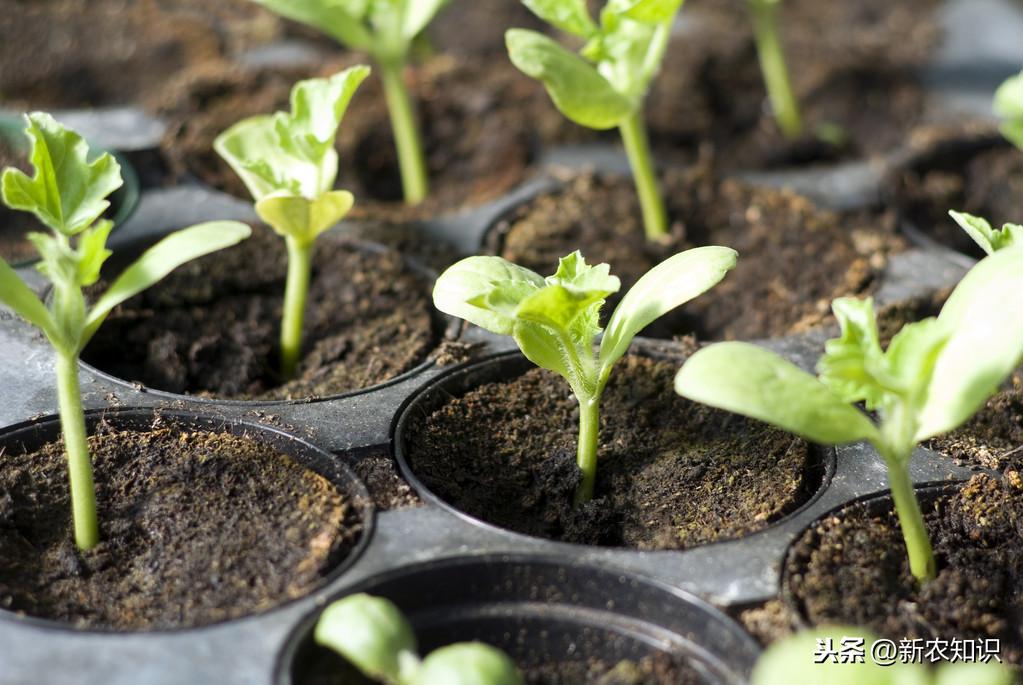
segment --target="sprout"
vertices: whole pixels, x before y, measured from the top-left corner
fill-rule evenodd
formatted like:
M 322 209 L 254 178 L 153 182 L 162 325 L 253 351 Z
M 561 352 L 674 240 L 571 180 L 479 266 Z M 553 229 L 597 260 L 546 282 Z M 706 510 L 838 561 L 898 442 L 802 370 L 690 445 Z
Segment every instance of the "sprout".
M 655 175 L 643 113 L 643 106 L 649 85 L 658 72 L 667 47 L 672 24 L 683 0 L 610 0 L 601 12 L 599 26 L 591 19 L 584 0 L 522 0 L 526 7 L 543 20 L 563 31 L 586 40 L 579 57 L 547 37 L 531 30 L 511 29 L 505 35 L 511 61 L 524 73 L 543 82 L 555 105 L 567 118 L 585 127 L 601 130 L 618 127 L 630 161 L 642 209 L 647 238 L 654 240 L 667 235 L 668 217 Z
M 421 660 L 418 654 L 414 632 L 398 608 L 390 600 L 359 593 L 334 602 L 326 608 L 317 623 L 314 633 L 316 642 L 337 652 L 369 678 L 391 685 L 522 685 L 523 681 L 514 663 L 505 653 L 489 645 L 478 642 L 459 643 L 437 649 Z
M 417 38 L 446 4 L 448 0 L 252 0 L 283 16 L 319 29 L 347 47 L 370 54 L 380 69 L 389 110 L 406 203 L 419 204 L 428 194 L 427 170 L 413 104 L 404 84 L 402 75 Z
M 782 0 L 747 0 L 755 37 L 762 73 L 776 121 L 784 136 L 791 139 L 799 137 L 803 131 L 803 122 L 798 103 L 793 91 L 783 47 L 781 43 L 777 23 L 777 10 Z
M 351 192 L 333 189 L 338 171 L 338 155 L 333 144 L 342 119 L 354 92 L 371 71 L 365 66 L 355 66 L 328 78 L 300 81 L 291 91 L 291 111 L 252 117 L 239 122 L 216 138 L 214 147 L 242 179 L 255 201 L 256 212 L 275 232 L 285 238 L 288 254 L 288 268 L 280 340 L 281 353 L 280 368 L 284 380 L 294 377 L 301 356 L 303 323 L 315 240 L 344 217 L 355 203 Z
M 113 223 L 100 218 L 109 205 L 107 197 L 122 184 L 118 163 L 107 153 L 90 162 L 87 142 L 43 112 L 26 115 L 34 175 L 30 177 L 15 168 L 5 169 L 2 179 L 3 202 L 12 209 L 32 212 L 52 233 L 33 233 L 28 236 L 42 257 L 37 268 L 54 286 L 49 306 L 45 305 L 6 262 L 0 259 L 0 301 L 45 334 L 57 354 L 56 370 L 60 418 L 68 461 L 75 541 L 85 551 L 98 544 L 99 534 L 94 485 L 78 376 L 78 356 L 114 307 L 154 284 L 183 263 L 235 244 L 250 236 L 249 226 L 235 222 L 213 222 L 187 228 L 165 237 L 130 265 L 94 303 L 88 302 L 82 289 L 98 282 L 104 261 L 112 254 L 105 245 Z
M 907 548 L 911 572 L 921 583 L 933 579 L 936 571 L 932 548 L 908 472 L 912 450 L 922 441 L 954 429 L 970 418 L 994 392 L 1020 361 L 1023 344 L 1023 248 L 1000 251 L 978 263 L 959 284 L 937 317 L 905 325 L 883 352 L 880 346 L 872 299 L 837 298 L 832 305 L 842 329 L 841 337 L 829 341 L 818 365 L 819 379 L 771 352 L 751 344 L 731 342 L 712 345 L 694 354 L 676 375 L 676 392 L 690 399 L 759 419 L 823 444 L 842 444 L 866 439 L 877 449 L 888 467 L 889 484 Z M 855 406 L 860 401 L 880 419 L 876 424 Z
M 620 289 L 620 279 L 610 275 L 608 265 L 589 266 L 578 251 L 561 259 L 556 274 L 546 278 L 498 257 L 471 257 L 458 262 L 442 274 L 434 287 L 434 303 L 439 310 L 466 320 L 492 332 L 512 336 L 525 356 L 537 366 L 556 372 L 567 380 L 581 408 L 577 461 L 583 476 L 575 497 L 577 504 L 592 499 L 596 474 L 600 399 L 614 365 L 626 352 L 633 338 L 651 322 L 716 285 L 736 263 L 736 251 L 711 245 L 682 252 L 662 262 L 642 277 L 621 301 L 610 318 L 596 355 L 593 348 L 600 331 L 599 318 L 606 297 Z

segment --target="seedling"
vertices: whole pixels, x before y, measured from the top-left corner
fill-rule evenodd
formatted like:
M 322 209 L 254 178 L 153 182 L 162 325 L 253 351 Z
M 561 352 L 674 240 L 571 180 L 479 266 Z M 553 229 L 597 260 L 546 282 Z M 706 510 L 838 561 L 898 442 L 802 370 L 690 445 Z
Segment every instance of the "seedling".
M 68 464 L 75 540 L 81 550 L 91 549 L 100 541 L 94 486 L 78 377 L 78 356 L 114 307 L 149 287 L 186 262 L 237 243 L 250 236 L 249 226 L 235 222 L 210 222 L 181 230 L 160 241 L 129 266 L 95 302 L 88 302 L 82 289 L 98 282 L 102 265 L 112 253 L 105 246 L 113 223 L 100 217 L 109 206 L 108 196 L 122 185 L 120 169 L 113 157 L 105 153 L 90 162 L 87 142 L 43 112 L 26 115 L 26 132 L 31 140 L 30 160 L 35 170 L 32 177 L 10 167 L 2 175 L 2 201 L 12 209 L 32 212 L 52 233 L 33 233 L 28 236 L 42 258 L 37 268 L 54 286 L 48 307 L 4 260 L 0 259 L 0 301 L 45 334 L 55 350 L 59 410 Z
M 762 72 L 774 115 L 780 129 L 785 137 L 792 139 L 798 138 L 803 133 L 803 123 L 798 102 L 794 94 L 784 51 L 778 30 L 777 11 L 782 0 L 747 0 Z
M 417 643 L 413 630 L 397 606 L 388 600 L 366 594 L 356 594 L 337 601 L 328 606 L 319 619 L 314 632 L 316 642 L 337 652 L 369 678 L 390 685 L 523 685 L 523 680 L 514 663 L 504 652 L 481 642 L 458 643 L 437 649 L 422 659 L 418 655 Z
M 547 278 L 498 257 L 469 257 L 452 266 L 438 278 L 433 295 L 436 308 L 498 334 L 512 336 L 525 356 L 537 366 L 556 372 L 567 380 L 581 408 L 577 461 L 583 477 L 574 498 L 578 504 L 592 499 L 596 475 L 600 399 L 615 362 L 625 354 L 634 336 L 656 319 L 716 285 L 736 263 L 737 253 L 727 247 L 707 246 L 679 253 L 648 271 L 623 298 L 612 315 L 595 355 L 595 341 L 600 332 L 600 311 L 607 296 L 620 290 L 620 279 L 609 274 L 609 265 L 588 266 L 579 251 L 561 259 L 556 274 Z
M 294 377 L 301 356 L 303 323 L 310 279 L 315 239 L 342 219 L 354 205 L 354 196 L 346 190 L 334 190 L 338 169 L 338 154 L 333 144 L 343 116 L 354 93 L 370 71 L 367 66 L 355 66 L 328 78 L 299 81 L 291 91 L 291 111 L 252 117 L 239 122 L 215 139 L 214 148 L 241 178 L 255 201 L 255 209 L 260 218 L 285 239 L 288 255 L 288 267 L 280 340 L 280 372 L 285 381 Z
M 1023 346 L 1023 248 L 999 251 L 978 263 L 957 286 L 938 316 L 904 326 L 883 353 L 880 346 L 872 299 L 837 298 L 832 304 L 843 334 L 827 343 L 815 377 L 775 354 L 752 344 L 733 342 L 714 344 L 694 354 L 676 375 L 676 392 L 690 399 L 759 419 L 823 444 L 833 445 L 868 440 L 887 464 L 889 484 L 908 553 L 911 572 L 921 583 L 935 578 L 933 552 L 909 474 L 910 457 L 917 443 L 956 428 L 972 416 L 994 392 L 1019 362 Z M 860 401 L 879 417 L 876 424 L 855 405 Z
M 419 129 L 413 104 L 403 80 L 403 73 L 418 37 L 449 0 L 252 0 L 274 12 L 322 31 L 348 48 L 369 53 L 380 69 L 398 157 L 405 200 L 408 204 L 419 204 L 428 194 L 428 177 Z
M 658 72 L 667 47 L 672 25 L 683 0 L 609 0 L 600 14 L 600 25 L 594 22 L 588 11 L 586 0 L 523 0 L 523 4 L 541 19 L 563 31 L 587 41 L 578 56 L 545 35 L 529 30 L 513 29 L 506 32 L 506 42 L 511 60 L 519 70 L 543 83 L 557 108 L 569 119 L 585 127 L 600 130 L 618 127 L 630 162 L 640 200 L 647 239 L 655 240 L 667 235 L 668 218 L 655 173 L 644 118 L 644 102 L 649 85 Z
M 824 683 L 831 685 L 1008 685 L 1013 682 L 1012 672 L 999 662 L 973 662 L 943 663 L 933 668 L 925 664 L 896 660 L 897 654 L 875 651 L 879 640 L 868 631 L 857 628 L 829 626 L 801 633 L 785 639 L 768 648 L 755 666 L 751 679 L 751 685 L 788 685 L 792 683 Z M 843 645 L 854 645 L 863 650 L 863 660 L 858 663 L 853 650 L 843 651 Z M 880 642 L 886 650 L 888 643 Z M 893 649 L 897 643 L 889 641 Z

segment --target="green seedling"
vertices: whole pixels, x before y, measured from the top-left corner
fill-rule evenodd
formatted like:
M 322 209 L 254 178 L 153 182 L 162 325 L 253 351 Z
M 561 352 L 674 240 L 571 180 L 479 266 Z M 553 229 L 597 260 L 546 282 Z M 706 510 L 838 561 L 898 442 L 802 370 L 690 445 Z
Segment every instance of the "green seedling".
M 334 190 L 338 169 L 338 153 L 333 145 L 343 116 L 354 93 L 370 71 L 367 66 L 355 66 L 328 78 L 300 81 L 291 91 L 291 111 L 252 117 L 239 122 L 216 138 L 214 145 L 216 151 L 238 174 L 255 200 L 255 209 L 260 218 L 285 239 L 288 255 L 288 267 L 280 339 L 280 372 L 285 380 L 293 378 L 301 358 L 303 325 L 315 242 L 318 236 L 338 223 L 354 206 L 354 196 L 346 190 Z
M 994 111 L 1004 120 L 1001 126 L 1001 133 L 1018 148 L 1023 149 L 1023 72 L 1007 80 L 997 89 L 994 100 Z
M 252 0 L 257 3 L 285 17 L 305 24 L 324 32 L 346 47 L 368 53 L 380 70 L 390 115 L 405 199 L 408 204 L 418 204 L 426 198 L 429 188 L 427 169 L 417 120 L 413 104 L 403 80 L 403 72 L 422 32 L 449 0 Z
M 334 602 L 325 609 L 315 627 L 314 638 L 317 643 L 338 653 L 366 676 L 387 685 L 523 685 L 523 680 L 513 661 L 501 650 L 480 642 L 459 643 L 436 649 L 423 659 L 419 657 L 415 634 L 398 607 L 388 600 L 366 594 L 356 594 Z
M 819 379 L 769 351 L 755 345 L 733 342 L 714 344 L 694 354 L 680 370 L 674 383 L 678 393 L 690 399 L 762 420 L 822 444 L 832 445 L 867 440 L 877 449 L 887 465 L 889 485 L 907 549 L 911 572 L 921 583 L 935 578 L 935 559 L 909 474 L 910 457 L 917 443 L 958 427 L 976 412 L 1018 364 L 1023 348 L 1023 248 L 1003 250 L 979 262 L 960 282 L 937 317 L 905 325 L 882 352 L 871 299 L 840 298 L 832 305 L 842 329 L 841 337 L 828 341 L 818 367 Z M 876 424 L 855 405 L 861 402 L 878 416 Z
M 436 308 L 498 334 L 512 336 L 525 356 L 534 364 L 557 373 L 567 380 L 581 408 L 577 460 L 582 476 L 575 498 L 578 504 L 592 499 L 596 475 L 600 400 L 614 364 L 625 354 L 634 336 L 656 319 L 716 285 L 736 263 L 737 253 L 729 248 L 710 246 L 689 250 L 669 258 L 646 273 L 624 297 L 612 314 L 595 355 L 595 340 L 601 332 L 600 312 L 606 298 L 620 289 L 620 280 L 609 273 L 609 265 L 588 266 L 579 251 L 561 259 L 557 273 L 547 278 L 498 257 L 471 257 L 460 261 L 443 273 L 436 283 L 433 295 Z
M 45 334 L 55 350 L 59 411 L 68 464 L 75 540 L 81 550 L 91 549 L 100 541 L 94 483 L 79 385 L 78 356 L 114 307 L 159 281 L 178 266 L 204 255 L 235 244 L 250 236 L 249 226 L 235 222 L 211 222 L 178 231 L 158 242 L 127 268 L 94 303 L 87 301 L 83 289 L 98 282 L 102 265 L 112 253 L 105 245 L 113 223 L 100 217 L 109 206 L 108 196 L 122 185 L 119 165 L 108 153 L 90 161 L 87 142 L 43 112 L 26 116 L 34 174 L 31 178 L 18 169 L 7 168 L 2 175 L 2 199 L 9 208 L 33 213 L 51 232 L 28 234 L 41 258 L 36 269 L 52 283 L 52 293 L 48 307 L 4 260 L 0 259 L 0 301 Z
M 824 628 L 803 632 L 776 643 L 766 650 L 755 666 L 751 679 L 751 685 L 789 685 L 793 683 L 815 683 L 825 685 L 1010 685 L 1013 681 L 1012 672 L 999 662 L 965 662 L 940 664 L 934 668 L 918 663 L 889 662 L 887 656 L 879 663 L 872 651 L 878 639 L 869 632 L 858 628 L 829 626 Z M 837 652 L 843 643 L 852 644 L 853 639 L 865 651 L 863 662 L 843 661 L 841 655 L 822 652 L 821 643 Z M 890 645 L 897 649 L 896 642 Z
M 803 134 L 803 122 L 799 106 L 792 87 L 787 63 L 778 28 L 777 13 L 781 0 L 747 0 L 762 72 L 774 115 L 780 129 L 785 137 L 793 140 Z
M 599 26 L 589 15 L 586 0 L 523 0 L 523 4 L 541 19 L 563 31 L 586 41 L 578 56 L 548 37 L 530 30 L 512 29 L 506 32 L 506 43 L 511 60 L 518 69 L 543 83 L 557 108 L 574 123 L 597 130 L 619 128 L 632 170 L 642 210 L 646 235 L 651 241 L 666 236 L 668 229 L 668 217 L 658 185 L 644 120 L 644 101 L 650 84 L 659 71 L 668 43 L 673 23 L 683 0 L 609 0 L 601 12 Z

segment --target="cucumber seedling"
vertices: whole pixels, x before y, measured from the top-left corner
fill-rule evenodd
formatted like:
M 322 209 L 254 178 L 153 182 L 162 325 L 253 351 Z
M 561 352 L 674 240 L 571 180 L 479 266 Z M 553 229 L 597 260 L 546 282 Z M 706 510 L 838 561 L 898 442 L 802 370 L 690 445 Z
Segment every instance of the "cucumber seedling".
M 327 607 L 316 624 L 313 637 L 317 643 L 338 653 L 367 677 L 387 685 L 523 685 L 523 680 L 513 661 L 502 651 L 481 642 L 458 643 L 436 649 L 424 658 L 419 657 L 415 634 L 400 610 L 389 600 L 360 593 L 336 601 Z
M 683 0 L 609 0 L 601 12 L 599 25 L 590 17 L 586 0 L 523 0 L 523 4 L 542 20 L 563 31 L 586 41 L 578 56 L 545 35 L 525 29 L 511 29 L 506 32 L 506 44 L 512 62 L 521 71 L 543 83 L 556 107 L 572 122 L 597 130 L 619 129 L 632 170 L 642 210 L 647 239 L 656 240 L 668 234 L 668 217 L 658 184 L 644 119 L 644 101 L 650 84 L 659 71 L 669 41 L 672 25 Z
M 774 116 L 780 130 L 786 138 L 795 139 L 802 135 L 804 127 L 799 105 L 791 84 L 789 70 L 778 28 L 778 10 L 782 0 L 746 0 L 751 20 L 762 73 Z
M 578 251 L 561 259 L 556 273 L 546 278 L 499 257 L 480 256 L 463 259 L 444 272 L 437 281 L 433 295 L 436 308 L 498 334 L 512 336 L 525 356 L 535 364 L 565 377 L 581 407 L 577 459 L 582 476 L 575 498 L 577 504 L 592 499 L 596 475 L 600 400 L 614 364 L 625 354 L 633 338 L 654 320 L 715 286 L 736 263 L 737 253 L 728 247 L 706 246 L 675 254 L 646 273 L 621 300 L 611 317 L 599 345 L 595 350 L 596 337 L 601 333 L 600 312 L 607 296 L 620 290 L 620 279 L 611 275 L 609 265 L 589 266 Z
M 839 298 L 833 302 L 833 310 L 841 326 L 841 337 L 828 341 L 814 377 L 774 353 L 752 344 L 733 342 L 714 344 L 697 352 L 683 366 L 675 378 L 675 390 L 684 397 L 770 423 L 819 443 L 831 445 L 867 440 L 885 460 L 891 493 L 906 545 L 911 572 L 921 583 L 934 579 L 936 571 L 932 548 L 909 473 L 909 460 L 917 443 L 951 430 L 968 420 L 998 388 L 1019 362 L 1023 349 L 1023 247 L 998 251 L 977 264 L 957 286 L 938 316 L 905 325 L 882 352 L 872 299 Z M 879 418 L 875 423 L 855 405 L 861 402 Z
M 418 204 L 428 196 L 429 186 L 427 170 L 417 118 L 412 101 L 403 80 L 403 73 L 418 38 L 433 19 L 447 4 L 448 0 L 252 0 L 257 3 L 287 18 L 306 24 L 327 34 L 348 48 L 368 53 L 380 70 L 389 112 L 398 159 L 405 200 L 408 204 Z
M 236 222 L 211 222 L 184 229 L 163 238 L 123 271 L 95 302 L 88 302 L 83 289 L 98 282 L 103 264 L 112 253 L 105 247 L 113 222 L 100 218 L 109 206 L 108 196 L 123 184 L 118 163 L 107 153 L 90 161 L 87 142 L 43 112 L 26 115 L 26 132 L 31 141 L 30 161 L 34 169 L 33 177 L 10 167 L 2 175 L 2 199 L 9 208 L 33 213 L 51 233 L 36 232 L 27 235 L 41 257 L 36 269 L 52 284 L 52 294 L 47 306 L 4 260 L 0 259 L 0 302 L 43 332 L 55 350 L 59 411 L 68 465 L 75 541 L 79 548 L 87 551 L 99 543 L 99 531 L 92 469 L 78 375 L 78 357 L 113 308 L 157 282 L 178 266 L 209 253 L 236 244 L 250 235 L 250 227 Z
M 291 111 L 251 117 L 236 124 L 216 138 L 213 147 L 241 178 L 254 199 L 257 215 L 286 241 L 288 265 L 280 339 L 280 374 L 285 381 L 294 377 L 302 352 L 302 333 L 315 241 L 318 236 L 338 223 L 354 206 L 354 196 L 346 190 L 334 190 L 338 169 L 338 155 L 334 143 L 343 116 L 354 93 L 370 71 L 367 66 L 355 66 L 328 78 L 300 81 L 291 90 Z

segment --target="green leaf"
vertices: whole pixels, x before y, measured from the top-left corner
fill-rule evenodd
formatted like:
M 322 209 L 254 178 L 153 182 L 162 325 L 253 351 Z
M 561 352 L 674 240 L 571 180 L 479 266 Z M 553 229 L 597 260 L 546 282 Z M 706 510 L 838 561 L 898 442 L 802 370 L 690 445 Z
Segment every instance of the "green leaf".
M 512 29 L 506 32 L 506 43 L 512 63 L 524 73 L 541 81 L 544 85 L 557 108 L 567 117 L 580 125 L 599 130 L 612 128 L 618 125 L 641 104 L 617 92 L 608 80 L 579 57 L 559 45 L 551 39 L 536 32 L 520 29 Z
M 88 342 L 113 308 L 159 281 L 179 266 L 205 255 L 236 244 L 249 237 L 251 233 L 250 226 L 234 221 L 215 221 L 201 224 L 177 231 L 164 238 L 146 251 L 122 273 L 92 307 L 86 320 L 86 328 L 81 343 L 82 347 Z
M 364 23 L 371 0 L 252 0 L 258 4 L 282 16 L 318 29 L 350 48 L 364 50 L 369 50 L 373 47 L 374 39 Z
M 643 329 L 658 318 L 710 289 L 724 278 L 727 272 L 735 266 L 738 254 L 730 248 L 708 246 L 693 249 L 674 255 L 649 271 L 628 292 L 614 311 L 601 342 L 600 363 L 604 368 L 614 364 L 627 350 L 633 338 Z
M 937 359 L 947 342 L 951 332 L 946 322 L 933 317 L 905 325 L 893 338 L 885 354 L 885 359 L 888 372 L 897 382 L 904 397 L 908 398 L 916 409 L 926 398 L 926 391 L 930 384 Z
M 886 362 L 880 346 L 872 298 L 860 299 L 848 297 L 835 299 L 831 305 L 841 327 L 841 337 L 826 342 L 824 356 L 820 359 L 817 368 L 821 381 L 846 403 L 864 401 L 870 410 L 879 406 L 888 391 L 892 389 L 892 383 L 886 383 Z
M 218 136 L 214 142 L 214 149 L 236 172 L 256 202 L 276 192 L 302 194 L 303 183 L 283 176 L 276 170 L 290 168 L 293 176 L 299 174 L 306 179 L 305 186 L 317 187 L 321 169 L 314 164 L 309 168 L 298 168 L 302 161 L 292 159 L 284 148 L 280 145 L 274 117 L 270 115 L 260 115 L 240 121 Z
M 949 214 L 984 251 L 989 255 L 1000 249 L 1015 245 L 1023 245 L 1023 226 L 1006 222 L 1000 230 L 994 229 L 986 219 L 961 212 L 950 210 Z
M 479 642 L 469 642 L 450 645 L 434 650 L 424 659 L 420 670 L 412 680 L 410 685 L 523 685 L 524 681 L 515 664 L 504 652 L 492 646 Z
M 22 280 L 6 261 L 0 258 L 0 302 L 31 324 L 42 330 L 47 337 L 53 339 L 57 329 L 50 313 L 44 304 Z
M 433 292 L 433 300 L 436 308 L 445 313 L 463 319 L 492 332 L 503 335 L 511 335 L 515 329 L 514 309 L 522 298 L 544 286 L 545 280 L 536 273 L 498 257 L 476 256 L 466 258 L 449 267 L 436 281 Z M 488 302 L 488 297 L 495 292 L 500 298 L 500 302 Z
M 936 361 L 926 403 L 922 411 L 916 439 L 921 440 L 952 430 L 970 418 L 996 390 L 1018 364 L 1023 353 L 1023 247 L 1019 246 L 998 251 L 982 260 L 969 271 L 950 296 L 938 318 L 952 333 Z
M 597 27 L 590 16 L 587 6 L 586 0 L 522 0 L 523 4 L 539 18 L 557 28 L 570 34 L 585 38 L 589 37 L 597 31 Z
M 114 225 L 112 221 L 101 221 L 95 226 L 81 233 L 78 240 L 78 245 L 76 253 L 78 263 L 77 283 L 81 286 L 91 286 L 99 280 L 101 268 L 112 252 L 106 248 L 106 242 Z
M 408 682 L 403 676 L 411 675 L 418 660 L 416 639 L 412 629 L 398 608 L 389 600 L 360 593 L 335 601 L 324 610 L 315 627 L 314 638 L 317 643 L 335 651 L 355 666 L 367 677 L 391 683 Z
M 519 321 L 515 323 L 512 335 L 520 349 L 529 361 L 541 368 L 553 371 L 568 380 L 574 391 L 582 390 L 586 379 L 578 378 L 568 359 L 568 355 L 562 341 L 548 329 L 537 324 Z
M 878 437 L 877 430 L 867 417 L 853 406 L 843 401 L 813 376 L 771 352 L 748 343 L 729 342 L 712 345 L 697 352 L 684 364 L 675 379 L 675 392 L 692 400 L 767 422 L 821 444 L 840 444 Z
M 994 100 L 994 109 L 997 115 L 1006 120 L 1002 128 L 1003 135 L 1015 145 L 1023 150 L 1023 72 L 1007 80 L 997 89 Z
M 596 316 L 591 315 L 591 310 L 596 303 L 598 312 L 608 293 L 607 291 L 579 291 L 555 284 L 548 285 L 524 299 L 515 310 L 515 318 L 549 327 L 568 336 L 578 344 L 586 340 L 592 341 L 600 331 Z M 577 326 L 576 322 L 581 317 L 585 317 L 582 326 Z
M 88 161 L 89 147 L 77 133 L 63 127 L 48 114 L 36 112 L 26 116 L 27 126 L 26 131 L 32 142 L 30 159 L 35 171 L 31 178 L 18 169 L 10 168 L 5 170 L 2 179 L 2 194 L 5 203 L 13 209 L 31 212 L 48 227 L 66 236 L 73 236 L 92 225 L 110 205 L 105 198 L 122 185 L 119 166 L 111 155 L 103 154 L 92 162 Z
M 320 159 L 326 150 L 333 147 L 337 132 L 353 96 L 363 82 L 371 72 L 370 66 L 358 65 L 346 69 L 328 78 L 308 79 L 295 83 L 290 95 L 291 115 L 280 115 L 277 125 L 284 144 L 292 143 L 299 147 L 300 155 L 312 160 Z
M 449 0 L 406 0 L 402 34 L 406 40 L 411 41 L 426 28 L 426 27 L 447 4 Z
M 309 245 L 323 232 L 337 224 L 354 206 L 354 197 L 349 191 L 330 191 L 310 200 L 301 196 L 274 194 L 264 198 L 255 204 L 257 215 L 280 235 L 293 237 L 302 245 Z
M 626 0 L 618 2 L 614 0 L 608 5 L 613 6 L 617 13 L 631 20 L 649 24 L 657 24 L 669 21 L 673 19 L 683 4 L 683 0 Z

